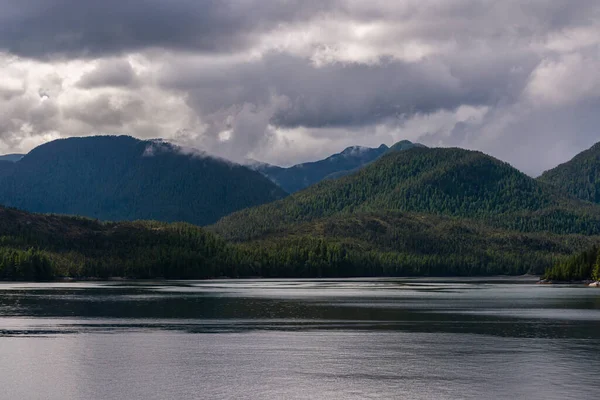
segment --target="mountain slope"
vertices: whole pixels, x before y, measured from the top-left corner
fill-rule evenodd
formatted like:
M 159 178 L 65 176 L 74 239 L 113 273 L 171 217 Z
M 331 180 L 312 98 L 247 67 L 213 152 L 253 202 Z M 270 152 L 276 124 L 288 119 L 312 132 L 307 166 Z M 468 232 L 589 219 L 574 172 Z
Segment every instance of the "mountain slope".
M 538 178 L 541 182 L 545 182 L 551 184 L 572 195 L 582 200 L 600 203 L 600 143 L 597 144 L 576 156 L 568 162 L 560 165 L 555 168 L 545 172 Z
M 243 244 L 229 244 L 202 228 L 184 223 L 169 224 L 150 221 L 120 222 L 101 222 L 79 217 L 34 214 L 0 207 L 0 280 L 45 280 L 60 277 L 106 277 L 193 279 L 225 276 L 302 277 L 419 276 L 518 274 L 526 272 L 539 272 L 571 253 L 591 246 L 597 238 L 574 235 L 522 234 L 488 227 L 475 221 L 428 215 L 397 213 L 357 213 L 350 216 L 336 216 L 298 225 L 291 231 Z
M 414 276 L 481 275 L 539 273 L 558 261 L 599 241 L 599 236 L 573 235 L 560 235 L 543 232 L 526 233 L 490 226 L 478 220 L 421 214 L 388 211 L 384 212 L 358 212 L 350 214 L 340 214 L 303 223 L 286 225 L 277 231 L 269 232 L 259 238 L 239 244 L 240 248 L 255 255 L 252 259 L 260 259 L 262 265 L 270 265 L 271 270 L 280 272 L 284 268 L 296 268 L 296 274 L 306 273 L 315 276 Z
M 13 171 L 15 167 L 15 163 L 10 161 L 8 161 L 0 160 L 0 184 L 2 179 L 3 178 L 11 174 Z
M 24 155 L 22 154 L 7 154 L 5 155 L 0 155 L 0 161 L 16 162 L 23 158 Z
M 396 151 L 405 150 L 417 146 L 423 146 L 418 144 L 414 144 L 408 141 L 400 141 L 390 148 L 383 144 L 377 148 L 370 148 L 357 146 L 349 147 L 340 153 L 333 155 L 322 160 L 300 164 L 287 168 L 265 165 L 257 166 L 256 169 L 271 179 L 289 193 L 293 193 L 326 179 L 334 179 L 355 172 L 362 167 L 380 157 L 387 152 L 391 150 Z
M 61 276 L 76 277 L 99 277 L 104 278 L 114 276 L 140 278 L 204 278 L 232 274 L 232 266 L 240 264 L 235 258 L 235 249 L 202 228 L 183 223 L 169 224 L 143 221 L 111 223 L 104 223 L 79 217 L 33 214 L 0 206 L 0 280 L 44 280 Z
M 273 203 L 235 213 L 220 220 L 212 229 L 227 238 L 235 240 L 247 240 L 259 238 L 293 225 L 340 214 L 350 215 L 359 212 L 383 212 L 394 211 L 426 213 L 478 219 L 495 226 L 526 232 L 547 231 L 558 233 L 600 234 L 600 212 L 599 208 L 563 195 L 549 185 L 538 182 L 505 163 L 479 152 L 456 149 L 440 149 L 414 148 L 406 151 L 389 153 L 352 175 L 333 181 L 325 181 Z
M 37 147 L 15 164 L 13 171 L 3 178 L 0 185 L 0 204 L 36 212 L 48 212 L 86 216 L 106 220 L 124 220 L 147 219 L 163 221 L 183 221 L 201 225 L 213 223 L 221 217 L 237 210 L 266 203 L 283 197 L 285 193 L 261 174 L 248 168 L 199 154 L 186 152 L 170 144 L 157 141 L 143 141 L 125 136 L 100 136 L 94 137 L 62 139 Z
M 600 281 L 600 249 L 598 245 L 600 241 L 596 241 L 596 243 L 580 253 L 575 254 L 568 258 L 562 260 L 546 270 L 542 278 L 552 281 L 560 281 L 562 282 L 587 280 Z

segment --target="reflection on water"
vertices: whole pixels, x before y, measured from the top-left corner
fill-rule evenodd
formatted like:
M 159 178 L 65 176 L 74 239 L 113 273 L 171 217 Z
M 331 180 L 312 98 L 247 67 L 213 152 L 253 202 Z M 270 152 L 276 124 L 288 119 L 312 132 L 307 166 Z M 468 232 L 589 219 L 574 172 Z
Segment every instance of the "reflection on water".
M 226 399 L 326 399 L 399 398 L 418 399 L 473 398 L 594 399 L 600 373 L 600 290 L 575 286 L 546 286 L 532 284 L 531 280 L 437 280 L 359 279 L 353 280 L 277 280 L 154 282 L 0 284 L 0 399 L 184 399 L 189 398 Z

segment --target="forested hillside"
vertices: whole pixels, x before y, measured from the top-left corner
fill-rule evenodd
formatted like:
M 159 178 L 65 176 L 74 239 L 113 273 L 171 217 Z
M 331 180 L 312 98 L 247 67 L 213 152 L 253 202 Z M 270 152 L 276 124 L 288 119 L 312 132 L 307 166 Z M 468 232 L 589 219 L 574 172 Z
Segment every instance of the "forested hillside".
M 200 228 L 185 223 L 169 224 L 154 222 L 138 222 L 104 223 L 84 218 L 49 215 L 32 214 L 13 209 L 0 207 L 0 279 L 19 280 L 41 280 L 59 277 L 124 277 L 147 278 L 159 277 L 170 278 L 202 278 L 233 274 L 231 268 L 240 263 L 235 258 L 235 253 L 225 242 Z
M 596 206 L 573 199 L 547 184 L 538 182 L 505 163 L 479 152 L 457 149 L 438 149 L 414 148 L 406 151 L 389 153 L 353 175 L 332 181 L 325 181 L 279 201 L 235 213 L 220 220 L 212 229 L 226 238 L 239 241 L 254 239 L 285 229 L 293 225 L 335 215 L 351 215 L 358 212 L 372 212 L 383 213 L 392 211 L 415 212 L 480 220 L 492 226 L 523 232 L 545 231 L 560 234 L 600 234 L 600 210 Z
M 474 221 L 405 213 L 359 213 L 350 218 L 334 217 L 296 226 L 291 230 L 243 244 L 230 244 L 202 228 L 183 223 L 171 224 L 147 221 L 106 223 L 79 217 L 33 214 L 0 206 L 0 280 L 44 280 L 62 277 L 85 278 L 106 278 L 113 277 L 191 279 L 222 277 L 348 277 L 371 276 L 427 276 L 521 274 L 527 272 L 539 272 L 573 252 L 589 247 L 597 238 L 578 235 L 525 234 L 491 228 Z
M 143 141 L 125 136 L 100 136 L 96 137 L 63 139 L 45 144 L 33 150 L 22 159 L 6 168 L 11 170 L 4 173 L 0 164 L 0 204 L 36 212 L 48 212 L 86 216 L 106 220 L 126 220 L 147 219 L 163 221 L 183 221 L 201 225 L 209 224 L 234 211 L 272 201 L 284 197 L 286 193 L 259 173 L 239 165 L 196 153 L 187 152 L 170 144 L 157 141 Z
M 582 270 L 572 271 L 567 256 L 592 247 L 600 241 L 600 206 L 570 197 L 552 185 L 532 179 L 507 164 L 479 152 L 456 149 L 414 148 L 406 151 L 391 152 L 348 176 L 322 182 L 278 201 L 243 210 L 223 218 L 207 230 L 183 223 L 169 224 L 157 222 L 100 222 L 83 218 L 35 214 L 0 207 L 0 279 L 49 279 L 62 276 L 76 277 L 191 278 L 263 276 L 270 277 L 435 276 L 540 273 L 553 265 L 562 265 L 548 276 L 578 276 Z M 38 163 L 27 164 L 30 155 L 13 165 L 20 171 L 24 164 L 32 175 L 41 161 L 53 167 L 44 190 L 53 184 L 57 192 L 47 192 L 49 200 L 63 191 L 75 199 L 86 198 L 89 181 L 102 188 L 113 187 L 112 197 L 98 198 L 99 203 L 145 211 L 150 203 L 159 211 L 171 210 L 163 200 L 196 186 L 194 182 L 213 182 L 224 175 L 207 177 L 194 171 L 223 172 L 224 166 L 241 174 L 248 170 L 216 160 L 179 154 L 168 145 L 122 137 L 118 139 L 137 146 L 110 146 L 117 155 L 101 148 L 100 144 L 70 152 L 45 150 L 37 156 Z M 164 197 L 128 201 L 131 187 L 147 192 L 151 186 Z M 74 187 L 54 176 L 69 170 L 75 165 L 82 165 L 73 175 Z M 172 182 L 163 177 L 151 179 L 144 173 L 151 170 L 159 174 L 161 169 L 167 172 Z M 30 185 L 34 200 L 42 201 L 44 191 Z M 201 213 L 194 198 L 188 198 L 191 207 L 182 209 Z M 205 200 L 206 193 L 191 191 Z M 265 177 L 258 181 L 274 187 Z M 182 168 L 181 156 L 187 160 L 186 168 Z M 104 154 L 104 159 L 93 159 L 96 154 Z M 126 162 L 139 158 L 139 164 Z M 111 198 L 114 203 L 101 203 Z
M 576 251 L 581 251 L 599 240 L 599 236 L 571 235 L 557 235 L 544 232 L 526 233 L 491 227 L 475 220 L 420 214 L 389 212 L 375 213 L 361 213 L 349 215 L 339 215 L 290 226 L 263 236 L 259 239 L 243 242 L 239 247 L 254 255 L 252 259 L 260 259 L 263 267 L 258 275 L 266 276 L 270 273 L 280 273 L 292 267 L 297 276 L 381 276 L 454 276 L 541 273 L 549 266 Z
M 580 199 L 597 203 L 600 203 L 600 143 L 598 143 L 591 148 L 575 156 L 572 160 L 546 172 L 538 179 L 541 181 L 554 185 L 564 191 Z
M 553 266 L 545 271 L 543 278 L 553 281 L 559 281 L 563 282 L 574 281 L 589 280 L 600 281 L 600 249 L 597 245 L 597 241 L 596 245 L 570 257 L 557 263 Z
M 389 147 L 383 144 L 377 148 L 370 148 L 357 146 L 349 147 L 340 153 L 333 155 L 322 160 L 300 164 L 287 168 L 268 165 L 260 165 L 255 168 L 272 180 L 289 193 L 293 193 L 308 187 L 325 179 L 335 179 L 356 171 L 390 151 L 400 151 L 423 145 L 418 144 L 414 144 L 409 141 L 404 140 Z

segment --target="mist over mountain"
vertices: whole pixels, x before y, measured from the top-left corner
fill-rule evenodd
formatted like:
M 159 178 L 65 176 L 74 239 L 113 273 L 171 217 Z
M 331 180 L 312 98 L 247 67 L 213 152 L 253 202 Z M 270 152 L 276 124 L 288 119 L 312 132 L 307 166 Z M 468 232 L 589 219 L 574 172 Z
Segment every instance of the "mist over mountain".
M 184 149 L 162 141 L 143 141 L 126 136 L 98 136 L 92 137 L 63 139 L 47 143 L 34 149 L 20 160 L 0 168 L 0 204 L 36 212 L 69 214 L 86 216 L 103 220 L 125 220 L 148 219 L 162 221 L 185 221 L 201 225 L 209 224 L 234 211 L 272 201 L 284 197 L 286 193 L 259 173 L 246 167 L 208 156 L 201 153 Z

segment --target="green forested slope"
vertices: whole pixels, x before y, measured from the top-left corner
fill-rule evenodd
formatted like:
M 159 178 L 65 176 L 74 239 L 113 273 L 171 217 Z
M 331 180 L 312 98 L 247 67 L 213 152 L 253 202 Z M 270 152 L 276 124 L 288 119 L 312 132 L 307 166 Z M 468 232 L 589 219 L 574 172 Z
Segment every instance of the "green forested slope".
M 214 158 L 186 152 L 170 144 L 156 141 L 142 141 L 126 136 L 99 136 L 59 140 L 39 146 L 13 165 L 11 172 L 3 174 L 0 167 L 0 204 L 36 212 L 48 212 L 86 216 L 106 220 L 124 220 L 147 219 L 166 221 L 183 221 L 201 225 L 213 223 L 221 217 L 237 210 L 270 202 L 286 195 L 282 190 L 258 172 Z
M 383 213 L 355 213 L 351 215 L 339 215 L 290 226 L 263 236 L 259 239 L 247 241 L 238 245 L 255 259 L 260 259 L 262 268 L 254 274 L 269 276 L 269 273 L 287 273 L 291 276 L 306 274 L 310 276 L 409 276 L 481 275 L 542 273 L 544 269 L 574 252 L 583 250 L 599 240 L 599 236 L 573 235 L 559 235 L 547 233 L 523 233 L 492 227 L 475 220 L 421 214 L 387 212 Z
M 545 271 L 543 278 L 554 281 L 560 281 L 565 282 L 572 281 L 589 280 L 600 281 L 600 249 L 597 245 L 599 242 L 595 245 L 566 259 L 560 261 L 550 268 Z
M 591 148 L 579 154 L 568 162 L 560 165 L 555 168 L 545 172 L 538 180 L 551 184 L 572 195 L 580 199 L 597 203 L 600 203 L 600 143 L 598 143 Z
M 198 227 L 184 223 L 168 224 L 156 222 L 136 222 L 104 223 L 84 218 L 50 215 L 31 214 L 14 209 L 0 208 L 0 279 L 14 279 L 23 280 L 50 279 L 61 276 L 80 277 L 125 277 L 148 278 L 160 277 L 169 278 L 203 278 L 230 274 L 232 266 L 240 264 L 233 249 L 220 239 Z
M 211 228 L 225 238 L 241 241 L 255 239 L 293 225 L 339 214 L 350 215 L 357 212 L 387 212 L 392 211 L 415 212 L 464 218 L 477 219 L 493 226 L 524 232 L 546 231 L 561 234 L 600 234 L 600 211 L 597 207 L 562 194 L 550 185 L 534 180 L 505 163 L 479 152 L 457 149 L 438 149 L 414 148 L 406 151 L 390 153 L 354 174 L 334 181 L 325 181 L 279 201 L 235 213 L 222 219 Z
M 332 217 L 298 225 L 259 240 L 237 244 L 230 244 L 201 228 L 183 223 L 170 224 L 147 221 L 105 223 L 78 217 L 34 214 L 0 207 L 0 280 L 40 280 L 61 277 L 88 277 L 169 278 L 174 279 L 259 276 L 266 277 L 326 277 L 483 275 L 539 272 L 571 253 L 591 246 L 596 238 L 578 235 L 524 234 L 488 227 L 476 221 L 408 213 L 357 213 L 351 216 Z

